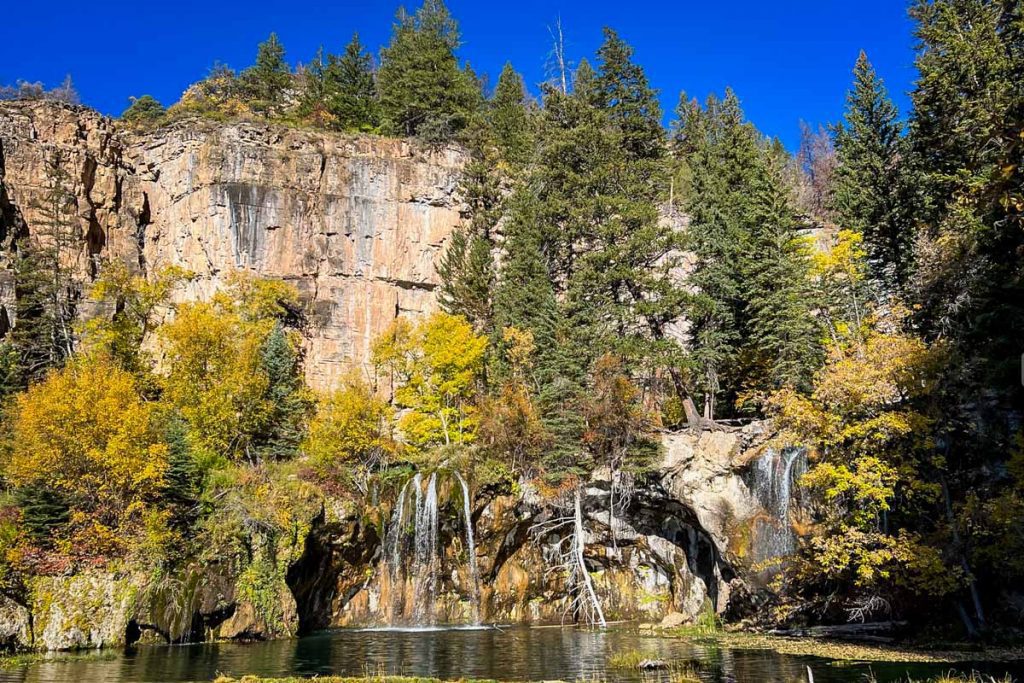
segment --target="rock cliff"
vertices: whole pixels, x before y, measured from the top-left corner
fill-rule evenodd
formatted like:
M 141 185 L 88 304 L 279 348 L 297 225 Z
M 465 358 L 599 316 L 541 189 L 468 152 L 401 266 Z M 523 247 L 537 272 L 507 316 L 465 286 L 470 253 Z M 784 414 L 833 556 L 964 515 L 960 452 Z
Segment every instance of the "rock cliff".
M 430 151 L 402 140 L 310 132 L 252 123 L 182 122 L 150 133 L 131 133 L 91 110 L 48 102 L 0 102 L 0 244 L 40 219 L 39 207 L 48 182 L 47 167 L 55 157 L 70 179 L 84 246 L 75 265 L 84 283 L 95 276 L 100 259 L 119 259 L 146 273 L 173 263 L 197 275 L 179 295 L 185 299 L 207 297 L 236 268 L 288 280 L 299 287 L 312 321 L 307 341 L 306 365 L 308 382 L 316 388 L 330 388 L 342 374 L 366 363 L 371 341 L 399 314 L 428 312 L 436 308 L 434 265 L 460 216 L 455 190 L 463 158 L 456 149 Z M 11 274 L 0 271 L 0 318 L 11 321 L 14 314 Z

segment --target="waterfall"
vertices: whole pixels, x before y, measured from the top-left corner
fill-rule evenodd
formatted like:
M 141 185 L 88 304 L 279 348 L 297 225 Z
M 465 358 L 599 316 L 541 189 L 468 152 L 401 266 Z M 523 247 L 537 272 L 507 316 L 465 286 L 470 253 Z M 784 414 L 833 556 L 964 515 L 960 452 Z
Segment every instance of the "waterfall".
M 416 517 L 414 535 L 414 547 L 415 551 L 414 564 L 413 592 L 414 620 L 416 624 L 428 624 L 433 622 L 433 617 L 439 559 L 438 554 L 438 516 L 437 473 L 430 474 L 424 494 L 421 483 L 423 478 L 418 473 L 414 479 L 416 495 Z
M 802 448 L 786 448 L 781 451 L 770 449 L 755 462 L 752 471 L 752 490 L 758 501 L 773 518 L 760 526 L 756 541 L 756 556 L 762 561 L 791 554 L 796 548 L 796 537 L 791 527 L 790 512 L 793 503 L 794 485 L 807 470 L 806 451 Z
M 471 516 L 471 502 L 469 488 L 465 478 L 457 471 L 456 476 L 461 485 L 463 496 L 463 511 L 466 530 L 466 538 L 470 575 L 472 583 L 472 600 L 474 619 L 474 624 L 480 624 L 479 591 L 479 579 L 477 566 L 474 535 Z
M 432 625 L 435 621 L 435 606 L 439 598 L 437 594 L 442 573 L 443 551 L 440 534 L 438 476 L 436 471 L 427 476 L 417 472 L 400 490 L 384 537 L 383 562 L 386 566 L 392 592 L 391 605 L 391 623 L 410 623 L 414 625 Z M 460 483 L 463 497 L 462 512 L 466 530 L 466 544 L 468 553 L 470 589 L 474 623 L 479 623 L 479 577 L 476 559 L 476 548 L 471 516 L 471 502 L 468 483 L 460 473 L 454 471 L 454 476 Z

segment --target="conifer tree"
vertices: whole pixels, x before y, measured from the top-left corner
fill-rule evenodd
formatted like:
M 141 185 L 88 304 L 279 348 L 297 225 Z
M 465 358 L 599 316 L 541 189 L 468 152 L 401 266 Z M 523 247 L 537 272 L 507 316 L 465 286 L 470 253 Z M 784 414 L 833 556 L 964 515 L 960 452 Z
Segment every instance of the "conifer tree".
M 754 193 L 750 251 L 746 260 L 745 295 L 749 321 L 749 332 L 745 340 L 754 360 L 754 375 L 747 378 L 746 388 L 754 390 L 775 390 L 785 387 L 805 390 L 809 388 L 811 377 L 820 362 L 819 327 L 815 319 L 810 284 L 810 259 L 808 241 L 799 234 L 791 194 L 784 175 L 787 158 L 786 152 L 777 141 L 766 150 Z
M 327 108 L 333 119 L 333 124 L 337 129 L 350 131 L 361 130 L 366 131 L 375 129 L 379 124 L 379 115 L 371 56 L 365 50 L 360 42 L 358 34 L 354 34 L 341 57 L 329 56 L 324 78 L 328 84 L 326 95 Z
M 744 120 L 738 99 L 730 89 L 723 101 L 711 95 L 704 108 L 684 106 L 679 115 L 684 124 L 680 131 L 692 178 L 685 207 L 690 219 L 685 242 L 695 259 L 689 281 L 697 290 L 688 305 L 690 357 L 696 371 L 695 384 L 703 401 L 704 417 L 714 418 L 719 402 L 731 403 L 739 384 L 735 377 L 747 314 L 741 284 L 743 277 L 742 262 L 748 246 L 752 214 L 751 191 L 759 163 L 759 152 L 756 131 Z
M 526 105 L 526 95 L 522 77 L 515 71 L 510 63 L 506 63 L 501 73 L 492 99 L 489 105 L 489 121 L 494 134 L 496 144 L 504 161 L 514 166 L 521 166 L 529 159 L 533 151 L 534 139 L 533 123 Z
M 414 15 L 409 15 L 403 10 L 399 11 L 390 43 L 382 52 L 377 82 L 381 108 L 387 130 L 393 134 L 419 137 L 431 143 L 446 142 L 466 126 L 480 105 L 481 95 L 474 79 L 459 67 L 455 52 L 459 44 L 458 26 L 442 0 L 426 0 Z
M 41 378 L 49 368 L 60 366 L 74 354 L 76 342 L 74 328 L 77 303 L 81 295 L 81 284 L 76 277 L 76 267 L 82 252 L 82 231 L 75 212 L 76 200 L 72 190 L 72 180 L 65 167 L 65 160 L 58 151 L 47 159 L 47 186 L 36 206 L 40 217 L 29 226 L 27 233 L 16 236 L 15 291 L 17 303 L 16 323 L 11 333 L 11 342 L 21 357 L 22 381 L 26 383 Z
M 291 83 L 291 73 L 285 58 L 284 48 L 275 33 L 271 33 L 267 40 L 259 44 L 255 63 L 241 75 L 247 93 L 252 100 L 253 109 L 268 117 L 280 114 L 284 105 L 285 95 Z
M 843 228 L 854 230 L 863 235 L 871 266 L 877 280 L 892 288 L 904 283 L 909 272 L 912 244 L 912 236 L 901 210 L 900 198 L 901 188 L 902 128 L 896 107 L 889 98 L 882 82 L 877 76 L 865 53 L 861 51 L 854 69 L 854 86 L 848 94 L 844 121 L 834 129 L 838 165 L 835 174 L 835 186 L 832 201 L 836 219 Z

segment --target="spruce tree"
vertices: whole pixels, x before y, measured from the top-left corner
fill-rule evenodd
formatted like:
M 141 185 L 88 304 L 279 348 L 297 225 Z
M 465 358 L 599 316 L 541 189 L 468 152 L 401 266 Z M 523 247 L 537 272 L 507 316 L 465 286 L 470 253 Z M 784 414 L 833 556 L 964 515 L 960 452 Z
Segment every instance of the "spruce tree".
M 251 108 L 267 117 L 272 117 L 281 113 L 284 103 L 286 93 L 291 83 L 291 72 L 285 59 L 285 51 L 276 34 L 272 32 L 267 40 L 259 44 L 255 63 L 241 75 L 246 92 L 251 99 Z
M 904 155 L 898 110 L 889 98 L 882 82 L 877 76 L 865 53 L 861 51 L 854 69 L 854 86 L 848 94 L 844 121 L 833 129 L 838 164 L 835 174 L 832 203 L 835 217 L 841 227 L 861 232 L 875 278 L 892 289 L 901 286 L 908 276 L 911 259 L 912 235 L 901 208 L 901 159 Z
M 759 167 L 759 151 L 756 131 L 744 120 L 738 98 L 728 89 L 724 101 L 710 95 L 704 108 L 684 107 L 680 114 L 683 125 L 680 131 L 691 176 L 691 186 L 684 207 L 690 218 L 685 241 L 694 258 L 689 282 L 696 290 L 688 305 L 690 359 L 695 369 L 695 386 L 702 400 L 704 416 L 713 419 L 720 404 L 730 405 L 737 395 L 742 375 L 738 359 L 746 324 L 747 311 L 741 286 L 744 274 L 742 263 L 748 248 L 753 214 L 751 202 L 753 184 Z
M 303 386 L 299 354 L 286 329 L 278 322 L 264 341 L 261 351 L 261 369 L 266 374 L 268 382 L 264 399 L 272 409 L 271 413 L 263 418 L 261 425 L 253 438 L 261 457 L 274 459 L 287 459 L 295 454 L 304 435 L 305 422 L 310 410 L 309 400 Z
M 333 120 L 333 128 L 349 131 L 369 131 L 375 129 L 380 122 L 371 56 L 365 51 L 359 40 L 358 34 L 354 34 L 340 58 L 330 54 L 325 72 L 327 109 Z
M 753 371 L 744 384 L 747 390 L 770 391 L 785 387 L 807 390 L 813 373 L 820 361 L 820 330 L 815 318 L 810 283 L 810 249 L 806 239 L 800 235 L 791 193 L 784 175 L 788 157 L 778 141 L 765 149 L 754 192 L 750 250 L 745 259 L 746 275 L 743 280 L 749 325 L 745 343 L 753 360 Z
M 505 162 L 514 166 L 520 166 L 526 163 L 532 155 L 534 147 L 533 121 L 526 105 L 526 95 L 522 77 L 515 71 L 510 63 L 506 63 L 501 73 L 492 99 L 489 104 L 489 122 L 502 158 Z
M 1024 170 L 1020 132 L 1024 126 L 1024 96 L 1020 93 L 1024 66 L 1023 10 L 1018 3 L 996 3 L 983 0 L 920 0 L 912 9 L 919 46 L 916 61 L 920 76 L 911 95 L 914 106 L 910 127 L 911 153 L 918 191 L 915 218 L 920 228 L 915 264 L 914 295 L 920 322 L 929 336 L 944 338 L 955 355 L 949 380 L 956 383 L 958 392 L 979 397 L 999 395 L 1020 405 L 1020 339 L 1024 338 L 1024 224 L 1021 217 L 1024 204 Z
M 377 83 L 381 109 L 386 129 L 393 134 L 418 137 L 432 143 L 447 142 L 466 126 L 480 106 L 481 94 L 474 79 L 459 67 L 455 52 L 459 44 L 458 26 L 442 0 L 427 0 L 413 16 L 400 9 L 389 45 L 383 49 Z

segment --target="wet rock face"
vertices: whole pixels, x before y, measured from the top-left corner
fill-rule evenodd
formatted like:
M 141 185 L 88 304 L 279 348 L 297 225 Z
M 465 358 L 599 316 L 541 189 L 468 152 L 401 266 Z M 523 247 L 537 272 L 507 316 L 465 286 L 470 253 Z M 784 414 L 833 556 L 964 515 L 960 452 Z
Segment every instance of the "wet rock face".
M 742 431 L 665 434 L 665 460 L 653 474 L 632 483 L 630 494 L 617 493 L 616 513 L 610 517 L 610 477 L 599 472 L 585 488 L 582 503 L 586 567 L 608 620 L 634 619 L 654 623 L 671 612 L 693 621 L 703 610 L 736 614 L 761 587 L 749 546 L 756 543 L 756 521 L 766 514 L 746 483 L 750 463 L 760 456 L 761 427 L 757 424 Z M 566 572 L 559 568 L 567 526 L 548 531 L 551 521 L 569 512 L 526 493 L 520 496 L 479 494 L 474 501 L 473 516 L 479 584 L 474 587 L 466 555 L 465 532 L 455 487 L 441 485 L 438 509 L 438 556 L 431 619 L 437 623 L 469 623 L 477 614 L 483 622 L 561 623 L 576 619 L 572 592 L 566 584 Z M 416 617 L 410 606 L 422 599 L 423 583 L 403 572 L 395 572 L 382 541 L 379 552 L 364 550 L 361 558 L 340 568 L 337 586 L 321 586 L 331 598 L 299 603 L 300 616 L 305 605 L 331 608 L 316 615 L 319 622 L 336 626 L 412 623 Z M 410 566 L 412 555 L 399 557 L 397 565 Z
M 220 287 L 231 272 L 239 269 L 294 282 L 305 300 L 310 320 L 306 360 L 307 380 L 315 388 L 330 388 L 347 372 L 367 363 L 371 341 L 399 314 L 423 314 L 437 309 L 435 264 L 460 216 L 454 193 L 463 158 L 454 150 L 427 151 L 400 140 L 299 131 L 252 123 L 222 124 L 194 120 L 140 135 L 119 130 L 114 122 L 83 108 L 43 102 L 0 102 L 0 242 L 6 243 L 41 219 L 38 206 L 48 184 L 47 165 L 57 152 L 70 181 L 82 237 L 82 249 L 75 264 L 84 291 L 95 274 L 99 259 L 119 259 L 144 272 L 175 264 L 197 275 L 178 295 L 183 300 L 206 297 Z M 0 268 L 0 319 L 13 317 L 13 286 L 6 268 Z M 83 300 L 83 316 L 96 312 Z

